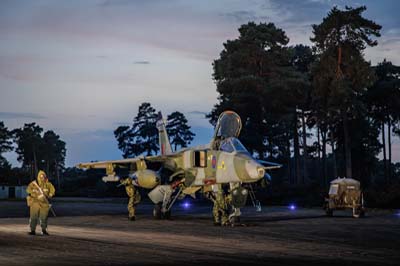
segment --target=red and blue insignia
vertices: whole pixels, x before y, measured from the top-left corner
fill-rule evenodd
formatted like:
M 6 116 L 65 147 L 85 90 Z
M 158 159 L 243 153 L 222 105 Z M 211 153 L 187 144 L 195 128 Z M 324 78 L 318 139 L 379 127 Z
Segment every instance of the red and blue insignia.
M 212 157 L 212 168 L 215 169 L 217 165 L 217 162 L 216 157 L 214 154 Z

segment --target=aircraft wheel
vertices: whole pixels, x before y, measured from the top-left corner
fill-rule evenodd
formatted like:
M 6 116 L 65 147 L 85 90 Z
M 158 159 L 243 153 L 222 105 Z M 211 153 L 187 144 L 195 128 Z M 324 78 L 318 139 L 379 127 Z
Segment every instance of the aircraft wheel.
M 361 210 L 359 208 L 355 208 L 354 206 L 353 211 L 353 217 L 355 218 L 359 218 L 361 214 Z
M 153 212 L 153 217 L 156 219 L 161 219 L 162 217 L 161 206 L 160 204 L 156 204 L 154 207 Z
M 240 216 L 234 216 L 232 217 L 231 217 L 229 222 L 233 225 L 238 224 L 240 224 Z
M 171 219 L 171 210 L 168 211 L 163 214 L 163 218 L 165 219 L 169 219 L 167 220 Z

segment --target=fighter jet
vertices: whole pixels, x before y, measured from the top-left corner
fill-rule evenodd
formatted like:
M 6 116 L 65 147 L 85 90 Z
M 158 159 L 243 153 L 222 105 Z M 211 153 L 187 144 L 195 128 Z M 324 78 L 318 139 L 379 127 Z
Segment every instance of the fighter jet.
M 88 169 L 105 169 L 107 175 L 103 177 L 103 182 L 117 182 L 121 179 L 116 173 L 120 169 L 128 169 L 130 177 L 136 186 L 152 190 L 147 194 L 155 205 L 153 212 L 154 218 L 169 218 L 171 214 L 171 208 L 177 199 L 181 199 L 188 195 L 195 197 L 195 193 L 199 191 L 211 195 L 221 190 L 221 185 L 229 187 L 227 192 L 231 197 L 232 213 L 228 216 L 231 221 L 238 220 L 241 214 L 240 209 L 245 205 L 249 190 L 242 185 L 256 182 L 264 178 L 271 178 L 265 171 L 280 168 L 280 164 L 254 159 L 238 138 L 242 127 L 241 119 L 238 114 L 232 111 L 225 111 L 220 115 L 215 128 L 214 134 L 209 144 L 194 147 L 186 148 L 173 152 L 171 147 L 166 129 L 166 122 L 160 113 L 156 124 L 159 134 L 160 155 L 154 156 L 142 156 L 120 160 L 80 163 L 76 167 Z

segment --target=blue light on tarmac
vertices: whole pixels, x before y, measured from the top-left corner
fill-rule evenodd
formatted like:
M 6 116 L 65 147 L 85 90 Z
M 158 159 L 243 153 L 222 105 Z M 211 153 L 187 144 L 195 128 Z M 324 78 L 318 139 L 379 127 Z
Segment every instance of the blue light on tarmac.
M 296 210 L 296 205 L 295 204 L 291 204 L 288 206 L 289 210 L 293 210 L 292 211 Z
M 191 205 L 190 203 L 186 201 L 187 202 L 183 202 L 182 205 L 182 206 L 184 209 L 188 209 L 192 206 Z

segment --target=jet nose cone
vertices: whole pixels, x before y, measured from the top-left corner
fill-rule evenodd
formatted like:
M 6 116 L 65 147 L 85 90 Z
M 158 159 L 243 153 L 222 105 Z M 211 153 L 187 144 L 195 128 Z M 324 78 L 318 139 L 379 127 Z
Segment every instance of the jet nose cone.
M 263 178 L 265 175 L 265 169 L 262 167 L 258 167 L 257 169 L 259 178 Z
M 251 179 L 257 180 L 263 178 L 265 174 L 265 171 L 263 167 L 254 161 L 248 161 L 246 164 L 246 168 L 247 172 Z

